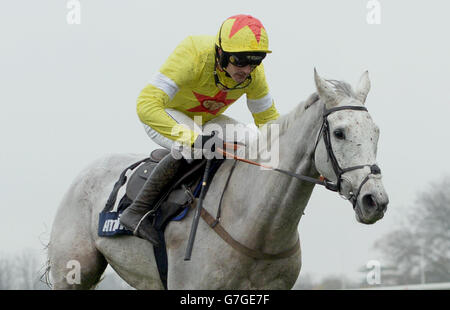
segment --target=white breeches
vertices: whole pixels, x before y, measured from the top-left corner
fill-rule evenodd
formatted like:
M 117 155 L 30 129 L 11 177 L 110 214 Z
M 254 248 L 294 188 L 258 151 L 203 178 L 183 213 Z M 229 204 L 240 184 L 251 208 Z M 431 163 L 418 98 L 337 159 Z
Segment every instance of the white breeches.
M 195 123 L 193 119 L 181 112 L 173 109 L 165 109 L 166 113 L 171 117 L 179 124 L 183 124 L 196 133 L 201 134 L 211 134 L 212 131 L 216 131 L 222 140 L 228 142 L 239 142 L 248 145 L 249 142 L 257 137 L 258 130 L 255 125 L 245 125 L 228 116 L 223 115 L 223 114 L 205 123 L 202 127 Z M 148 125 L 144 124 L 144 128 L 147 134 L 154 142 L 163 147 L 172 151 L 174 147 L 179 148 L 179 144 L 159 133 Z M 183 148 L 181 151 L 182 156 L 187 159 L 193 158 L 201 158 L 201 150 L 194 150 L 195 154 L 192 154 L 192 149 Z

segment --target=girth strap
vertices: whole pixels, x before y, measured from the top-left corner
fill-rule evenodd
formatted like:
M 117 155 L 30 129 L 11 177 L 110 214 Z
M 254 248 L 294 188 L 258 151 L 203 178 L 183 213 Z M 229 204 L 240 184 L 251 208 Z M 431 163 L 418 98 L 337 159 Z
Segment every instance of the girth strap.
M 233 248 L 242 254 L 255 259 L 271 260 L 287 258 L 290 257 L 298 251 L 300 250 L 300 243 L 299 238 L 293 247 L 283 252 L 276 254 L 269 254 L 265 253 L 255 250 L 249 248 L 243 245 L 231 237 L 225 229 L 204 209 L 201 210 L 201 216 L 206 223 L 228 244 Z

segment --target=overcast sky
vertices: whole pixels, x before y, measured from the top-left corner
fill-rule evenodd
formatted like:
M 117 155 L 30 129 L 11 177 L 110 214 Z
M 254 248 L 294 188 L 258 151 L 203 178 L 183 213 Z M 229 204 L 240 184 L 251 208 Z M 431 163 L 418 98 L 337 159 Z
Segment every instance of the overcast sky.
M 315 189 L 299 228 L 302 245 L 303 263 L 302 272 L 322 277 L 327 274 L 344 274 L 355 279 L 365 279 L 356 270 L 372 259 L 383 260 L 372 248 L 374 241 L 398 226 L 419 192 L 427 189 L 430 183 L 450 174 L 449 122 L 450 48 L 450 3 L 446 1 L 380 0 L 380 24 L 367 24 L 367 0 L 263 1 L 177 1 L 111 0 L 81 1 L 81 24 L 67 24 L 68 1 L 44 0 L 37 1 L 9 0 L 0 3 L 0 133 L 1 141 L 0 164 L 0 188 L 2 224 L 0 230 L 0 252 L 17 252 L 24 248 L 42 248 L 41 241 L 47 243 L 57 206 L 76 175 L 93 160 L 111 153 L 148 153 L 156 146 L 146 135 L 135 111 L 136 97 L 179 42 L 188 35 L 206 34 L 215 35 L 222 21 L 230 16 L 241 13 L 251 14 L 261 20 L 268 32 L 272 53 L 264 60 L 268 83 L 280 114 L 286 114 L 314 91 L 313 67 L 325 78 L 344 80 L 354 85 L 365 70 L 369 70 L 372 87 L 367 99 L 367 108 L 381 130 L 377 159 L 383 174 L 384 185 L 390 197 L 390 204 L 384 219 L 370 227 L 357 223 L 351 205 L 332 193 L 320 188 Z M 225 113 L 245 123 L 253 121 L 244 100 L 239 100 Z

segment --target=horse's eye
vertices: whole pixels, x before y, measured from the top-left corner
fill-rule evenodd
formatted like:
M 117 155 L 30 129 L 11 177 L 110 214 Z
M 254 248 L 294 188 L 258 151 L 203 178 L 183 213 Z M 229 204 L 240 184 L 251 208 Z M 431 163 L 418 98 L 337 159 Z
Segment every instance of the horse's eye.
M 341 129 L 336 129 L 334 132 L 334 136 L 338 139 L 342 140 L 345 139 L 345 135 L 343 130 Z

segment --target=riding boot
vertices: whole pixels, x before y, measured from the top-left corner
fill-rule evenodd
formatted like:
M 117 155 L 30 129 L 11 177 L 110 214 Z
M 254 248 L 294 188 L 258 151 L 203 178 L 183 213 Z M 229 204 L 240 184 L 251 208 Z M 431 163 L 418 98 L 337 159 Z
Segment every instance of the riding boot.
M 153 208 L 159 197 L 161 192 L 173 178 L 179 169 L 183 160 L 175 160 L 170 153 L 163 158 L 153 170 L 142 188 L 133 202 L 122 214 L 120 218 L 120 223 L 126 228 L 132 231 L 134 235 L 149 241 L 155 246 L 159 246 L 159 241 L 158 234 L 151 220 L 151 215 Z

